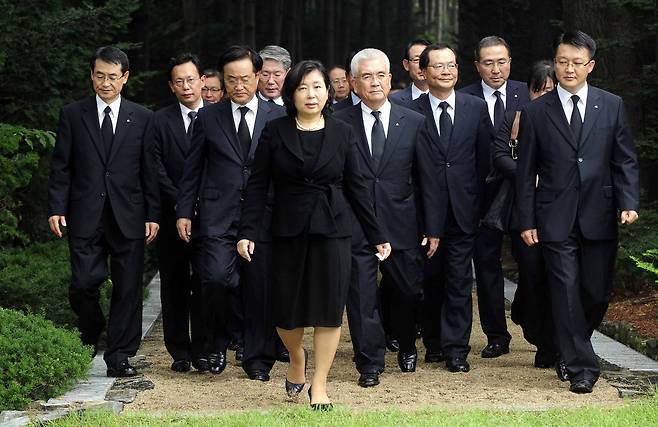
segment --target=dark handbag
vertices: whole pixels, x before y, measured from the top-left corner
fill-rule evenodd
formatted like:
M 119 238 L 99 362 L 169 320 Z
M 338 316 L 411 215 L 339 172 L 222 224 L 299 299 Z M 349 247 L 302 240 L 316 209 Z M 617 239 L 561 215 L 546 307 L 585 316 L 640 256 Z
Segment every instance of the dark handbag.
M 502 179 L 502 182 L 487 212 L 481 222 L 483 226 L 504 232 L 508 232 L 510 219 L 511 218 L 515 189 L 512 181 L 504 178 L 495 168 L 486 179 L 487 183 L 494 182 Z M 510 141 L 511 157 L 516 160 L 517 139 L 519 126 L 520 112 L 516 112 L 515 118 L 511 130 Z

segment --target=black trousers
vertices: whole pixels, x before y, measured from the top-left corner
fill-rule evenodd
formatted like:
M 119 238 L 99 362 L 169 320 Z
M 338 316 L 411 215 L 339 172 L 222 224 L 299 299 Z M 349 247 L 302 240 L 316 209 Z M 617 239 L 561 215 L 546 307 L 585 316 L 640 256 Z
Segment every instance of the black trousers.
M 473 258 L 477 287 L 478 306 L 481 326 L 488 339 L 488 344 L 509 344 L 511 337 L 507 329 L 505 313 L 504 280 L 502 269 L 501 258 L 503 233 L 499 231 L 480 226 L 476 234 Z
M 542 242 L 542 248 L 547 270 L 556 335 L 560 353 L 565 363 L 572 382 L 584 379 L 597 380 L 600 374 L 600 368 L 591 343 L 591 335 L 600 324 L 608 307 L 613 285 L 614 268 L 617 251 L 617 240 L 590 240 L 583 237 L 577 225 L 567 239 L 559 242 Z
M 204 326 L 202 311 L 202 299 L 197 275 L 192 273 L 193 247 L 182 240 L 178 235 L 175 224 L 176 220 L 174 211 L 171 207 L 167 212 L 163 212 L 161 224 L 157 238 L 155 242 L 157 251 L 161 285 L 161 298 L 164 340 L 166 349 L 174 360 L 192 360 L 200 357 L 203 352 Z
M 433 257 L 424 261 L 423 272 L 423 290 L 422 315 L 422 337 L 423 343 L 428 352 L 435 353 L 442 351 L 441 340 L 441 311 L 443 304 L 445 289 L 445 252 L 444 245 L 440 244 L 439 247 Z
M 228 305 L 227 324 L 229 340 L 243 347 L 245 338 L 244 335 L 245 309 L 243 291 L 243 282 L 242 279 L 237 287 L 228 289 Z
M 550 354 L 557 354 L 557 347 L 555 343 L 555 331 L 545 265 L 540 244 L 528 247 L 523 241 L 519 232 L 514 231 L 510 234 L 512 246 L 512 254 L 518 266 L 518 283 L 511 309 L 511 317 L 513 322 L 521 326 L 524 337 L 528 342 L 536 346 L 538 350 Z
M 101 332 L 107 326 L 107 348 L 104 354 L 104 359 L 108 367 L 117 367 L 128 359 L 136 354 L 141 340 L 142 306 L 143 285 L 142 281 L 144 254 L 144 239 L 127 239 L 122 233 L 117 224 L 108 201 L 105 207 L 100 223 L 92 236 L 84 238 L 69 235 L 69 244 L 72 278 L 69 290 L 69 301 L 78 318 L 82 342 L 88 345 L 96 345 Z M 112 282 L 111 307 L 107 324 L 99 303 L 100 287 L 108 278 L 108 272 Z M 110 260 L 110 268 L 108 271 L 108 255 Z

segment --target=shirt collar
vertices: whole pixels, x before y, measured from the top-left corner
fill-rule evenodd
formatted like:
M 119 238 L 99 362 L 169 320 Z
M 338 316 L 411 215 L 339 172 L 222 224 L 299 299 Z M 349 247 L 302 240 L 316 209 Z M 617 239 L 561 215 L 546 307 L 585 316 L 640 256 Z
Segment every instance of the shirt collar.
M 257 96 L 253 96 L 251 100 L 246 104 L 244 106 L 248 107 L 251 112 L 257 113 L 258 105 L 258 98 Z M 231 100 L 232 112 L 236 112 L 239 108 L 243 106 L 243 105 L 238 104 Z
M 384 104 L 377 110 L 383 115 L 388 116 L 390 115 L 391 105 L 390 103 L 387 99 Z M 361 100 L 361 107 L 362 111 L 366 114 L 371 114 L 373 110 L 369 107 L 363 102 Z
M 489 86 L 482 80 L 481 83 L 484 99 L 487 99 L 494 96 L 494 91 L 498 90 L 501 94 L 504 99 L 506 96 L 506 89 L 507 81 L 505 81 L 501 87 L 497 89 L 493 89 Z
M 282 99 L 282 96 L 279 96 L 275 98 L 272 98 L 272 101 L 278 105 L 284 106 L 284 103 Z M 268 98 L 265 96 L 259 91 L 258 93 L 258 97 L 262 99 L 263 101 L 268 102 L 269 102 L 270 98 Z
M 557 92 L 560 99 L 562 106 L 566 106 L 572 95 L 574 95 L 565 89 L 558 83 L 557 88 Z M 579 97 L 580 101 L 584 104 L 586 103 L 588 92 L 588 84 L 586 83 L 575 95 L 580 96 Z
M 429 94 L 429 98 L 431 106 L 433 111 L 437 110 L 439 108 L 439 104 L 444 101 L 448 103 L 450 108 L 451 107 L 454 111 L 455 107 L 455 97 L 456 99 L 454 88 L 451 93 L 447 99 L 445 100 L 440 100 L 430 93 Z
M 423 94 L 425 94 L 429 92 L 429 89 L 424 91 L 420 90 L 414 83 L 412 83 L 411 88 L 411 96 L 412 100 L 414 100 L 421 96 Z
M 181 113 L 186 116 L 187 116 L 189 112 L 193 111 L 198 112 L 203 106 L 203 99 L 200 99 L 198 105 L 195 109 L 191 109 L 179 102 L 180 110 L 181 108 Z
M 113 116 L 118 119 L 118 117 L 121 101 L 121 95 L 116 100 L 112 102 L 109 106 L 111 108 Z M 99 116 L 103 115 L 105 109 L 108 105 L 97 95 L 94 97 L 96 98 L 97 110 Z
M 354 105 L 358 104 L 361 100 L 361 98 L 352 91 L 350 93 L 352 104 L 353 105 Z

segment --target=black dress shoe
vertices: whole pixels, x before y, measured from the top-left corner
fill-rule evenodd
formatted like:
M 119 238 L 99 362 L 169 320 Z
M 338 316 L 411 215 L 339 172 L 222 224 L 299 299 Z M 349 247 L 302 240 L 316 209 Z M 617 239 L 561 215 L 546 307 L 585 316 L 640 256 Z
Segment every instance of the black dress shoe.
M 534 362 L 534 368 L 547 369 L 555 366 L 556 361 L 557 357 L 554 351 L 545 351 L 541 349 L 538 349 L 535 355 Z
M 560 381 L 564 382 L 569 380 L 569 377 L 565 362 L 561 359 L 555 364 L 555 368 L 557 376 Z
M 297 398 L 302 391 L 304 387 L 305 383 L 298 384 L 290 382 L 286 376 L 285 383 L 285 387 L 288 397 L 293 399 Z M 304 372 L 306 377 L 307 366 L 308 360 L 308 353 L 306 349 L 304 349 L 304 355 L 305 359 L 304 366 Z
M 208 361 L 208 359 L 204 358 L 197 358 L 199 359 L 195 359 L 192 361 L 192 365 L 197 371 L 201 372 L 205 372 L 209 371 L 210 367 Z
M 447 359 L 446 358 L 443 352 L 441 351 L 436 352 L 428 350 L 427 349 L 424 359 L 425 363 L 436 363 L 443 362 Z
M 183 359 L 179 359 L 181 360 L 176 360 L 172 363 L 171 368 L 172 371 L 179 372 L 181 373 L 190 371 L 190 361 Z
M 377 373 L 361 373 L 359 378 L 358 381 L 358 385 L 365 388 L 377 386 L 379 384 L 380 384 L 379 378 L 379 374 Z
M 406 352 L 399 351 L 397 355 L 398 364 L 402 372 L 415 372 L 416 368 L 417 360 L 417 352 L 409 353 L 404 353 Z
M 138 373 L 135 368 L 126 361 L 122 363 L 116 367 L 107 367 L 107 371 L 106 373 L 108 377 L 132 377 L 137 375 Z
M 278 351 L 276 355 L 276 360 L 281 362 L 288 363 L 290 362 L 289 352 L 285 349 Z
M 226 352 L 221 352 L 219 353 L 213 353 L 209 354 L 208 362 L 210 369 L 209 369 L 212 374 L 219 374 L 223 372 L 226 367 Z
M 509 344 L 493 343 L 494 344 L 489 344 L 482 350 L 481 355 L 482 358 L 495 358 L 503 355 L 509 353 Z
M 236 365 L 238 366 L 242 366 L 242 364 L 244 357 L 244 347 L 240 346 L 235 350 L 235 355 Z
M 310 406 L 312 410 L 319 411 L 329 411 L 333 409 L 333 404 L 331 403 L 310 403 Z M 312 402 L 312 393 L 311 391 L 312 387 L 309 387 L 308 392 L 310 402 L 311 400 Z
M 264 371 L 253 371 L 248 373 L 247 374 L 249 379 L 258 381 L 267 382 L 271 379 L 268 373 Z
M 578 394 L 582 394 L 591 393 L 593 390 L 594 382 L 591 380 L 586 379 L 577 381 L 571 383 L 569 390 L 574 393 Z
M 467 358 L 456 357 L 454 358 L 450 358 L 446 360 L 446 366 L 450 372 L 469 372 L 470 366 L 466 359 Z
M 395 339 L 388 335 L 386 335 L 386 346 L 389 351 L 394 352 L 398 352 L 399 350 L 399 341 Z

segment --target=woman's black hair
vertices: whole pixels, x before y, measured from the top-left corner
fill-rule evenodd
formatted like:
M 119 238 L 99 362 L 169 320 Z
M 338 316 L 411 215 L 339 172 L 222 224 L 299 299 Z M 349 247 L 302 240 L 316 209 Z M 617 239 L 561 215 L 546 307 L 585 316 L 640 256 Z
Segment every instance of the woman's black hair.
M 527 82 L 528 88 L 533 92 L 538 92 L 542 91 L 546 84 L 548 78 L 550 78 L 555 83 L 557 82 L 554 69 L 553 62 L 546 60 L 540 60 L 533 63 Z
M 334 90 L 331 84 L 327 70 L 322 63 L 316 60 L 304 60 L 294 65 L 287 74 L 283 85 L 282 96 L 286 108 L 287 114 L 291 117 L 296 117 L 297 111 L 294 102 L 294 94 L 305 76 L 313 71 L 317 70 L 322 74 L 324 82 L 329 92 L 329 94 L 326 105 L 322 108 L 322 114 L 327 114 L 332 112 L 331 106 L 334 98 Z

